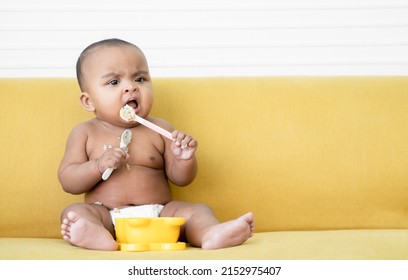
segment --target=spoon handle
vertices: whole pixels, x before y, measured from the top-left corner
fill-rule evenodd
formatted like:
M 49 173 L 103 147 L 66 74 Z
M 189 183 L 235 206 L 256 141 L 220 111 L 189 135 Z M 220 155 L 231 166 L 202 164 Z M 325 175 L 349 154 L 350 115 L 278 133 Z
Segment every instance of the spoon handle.
M 113 171 L 115 169 L 111 168 L 107 168 L 109 169 L 106 169 L 102 175 L 102 179 L 105 180 L 107 180 Z
M 135 116 L 134 120 L 147 127 L 158 133 L 167 138 L 171 140 L 173 140 L 172 133 L 162 128 L 151 122 L 136 115 Z

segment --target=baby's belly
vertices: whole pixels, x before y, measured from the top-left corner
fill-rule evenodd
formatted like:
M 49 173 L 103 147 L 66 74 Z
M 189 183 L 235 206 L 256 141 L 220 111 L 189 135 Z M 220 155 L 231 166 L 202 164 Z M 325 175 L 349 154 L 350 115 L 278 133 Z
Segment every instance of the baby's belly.
M 142 168 L 138 170 L 115 170 L 110 177 L 106 181 L 102 181 L 93 189 L 85 195 L 85 202 L 89 203 L 93 203 L 97 202 L 102 204 L 111 209 L 125 207 L 132 205 L 159 204 L 165 204 L 172 199 L 169 184 L 162 171 L 158 170 L 146 169 Z

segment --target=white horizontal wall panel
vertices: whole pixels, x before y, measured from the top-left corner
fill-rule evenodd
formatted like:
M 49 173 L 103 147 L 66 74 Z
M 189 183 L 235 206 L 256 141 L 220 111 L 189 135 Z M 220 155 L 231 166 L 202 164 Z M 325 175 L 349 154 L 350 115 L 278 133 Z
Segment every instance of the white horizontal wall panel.
M 303 75 L 408 75 L 408 0 L 394 1 L 375 0 L 371 1 L 356 0 L 308 1 L 295 0 L 281 1 L 276 0 L 232 1 L 193 1 L 181 0 L 167 1 L 163 0 L 143 1 L 130 0 L 106 1 L 84 1 L 74 0 L 69 2 L 16 0 L 3 3 L 0 8 L 0 69 L 0 76 L 6 77 L 11 76 L 74 76 L 74 65 L 81 50 L 94 41 L 115 37 L 131 41 L 142 48 L 148 58 L 152 74 L 156 76 Z

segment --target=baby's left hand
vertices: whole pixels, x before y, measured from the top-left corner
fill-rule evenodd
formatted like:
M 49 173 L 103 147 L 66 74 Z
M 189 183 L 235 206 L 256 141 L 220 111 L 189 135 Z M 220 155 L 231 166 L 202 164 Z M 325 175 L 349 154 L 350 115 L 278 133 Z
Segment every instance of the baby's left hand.
M 171 147 L 173 154 L 177 159 L 188 160 L 192 158 L 197 148 L 198 144 L 198 142 L 189 135 L 182 132 L 176 130 L 172 132 L 173 141 L 171 145 Z

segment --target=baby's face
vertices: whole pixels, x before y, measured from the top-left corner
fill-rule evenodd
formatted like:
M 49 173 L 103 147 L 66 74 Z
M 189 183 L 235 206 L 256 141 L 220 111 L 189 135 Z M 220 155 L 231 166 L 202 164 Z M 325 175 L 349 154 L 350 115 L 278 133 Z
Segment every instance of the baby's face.
M 146 59 L 138 48 L 131 46 L 106 46 L 94 50 L 84 62 L 83 67 L 83 72 L 86 91 L 91 98 L 95 109 L 95 114 L 97 118 L 110 123 L 121 126 L 127 126 L 128 124 L 120 118 L 119 112 L 121 108 L 127 104 L 135 109 L 136 114 L 142 117 L 146 117 L 150 112 L 153 102 L 153 92 L 151 79 Z

